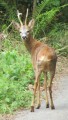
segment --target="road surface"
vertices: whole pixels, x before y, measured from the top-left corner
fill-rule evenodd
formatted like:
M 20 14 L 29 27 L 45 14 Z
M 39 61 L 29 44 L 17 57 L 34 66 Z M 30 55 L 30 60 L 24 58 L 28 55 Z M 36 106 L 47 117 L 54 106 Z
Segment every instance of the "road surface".
M 68 76 L 63 76 L 65 77 L 61 77 L 60 80 L 59 79 L 57 86 L 58 84 L 58 88 L 55 92 L 55 89 L 53 93 L 55 108 L 55 110 L 52 110 L 49 108 L 46 109 L 45 105 L 45 101 L 43 99 L 41 106 L 41 108 L 39 109 L 35 109 L 35 112 L 32 113 L 28 110 L 18 112 L 14 117 L 13 120 L 68 120 Z

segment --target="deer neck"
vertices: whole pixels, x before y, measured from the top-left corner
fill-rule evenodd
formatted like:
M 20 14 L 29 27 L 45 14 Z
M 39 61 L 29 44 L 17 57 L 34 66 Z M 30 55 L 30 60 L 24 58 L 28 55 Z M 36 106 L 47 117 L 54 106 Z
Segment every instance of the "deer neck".
M 32 49 L 35 45 L 36 44 L 36 40 L 32 38 L 34 37 L 30 36 L 29 37 L 29 38 L 24 41 L 24 43 L 26 47 L 29 52 L 30 54 L 32 50 Z

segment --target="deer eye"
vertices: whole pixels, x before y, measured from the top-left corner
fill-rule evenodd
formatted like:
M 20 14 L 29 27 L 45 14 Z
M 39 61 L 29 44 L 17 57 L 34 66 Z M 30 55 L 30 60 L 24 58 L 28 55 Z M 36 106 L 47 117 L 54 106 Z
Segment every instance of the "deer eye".
M 26 32 L 29 33 L 29 31 Z

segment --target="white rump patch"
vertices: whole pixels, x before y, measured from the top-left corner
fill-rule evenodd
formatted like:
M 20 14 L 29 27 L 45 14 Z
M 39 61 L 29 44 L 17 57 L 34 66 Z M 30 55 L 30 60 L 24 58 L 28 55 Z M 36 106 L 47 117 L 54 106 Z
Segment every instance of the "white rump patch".
M 50 59 L 49 60 L 47 56 L 41 56 L 37 62 L 37 65 L 39 65 L 47 63 L 51 60 Z
M 41 57 L 40 57 L 39 61 L 46 62 L 46 61 L 50 61 L 50 58 L 49 60 L 47 56 L 43 56 Z

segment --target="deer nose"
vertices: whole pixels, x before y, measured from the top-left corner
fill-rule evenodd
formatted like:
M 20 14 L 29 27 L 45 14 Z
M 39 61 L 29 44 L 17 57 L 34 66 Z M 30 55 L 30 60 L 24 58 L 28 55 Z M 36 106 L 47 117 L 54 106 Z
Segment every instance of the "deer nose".
M 22 36 L 23 39 L 26 39 L 26 36 Z

